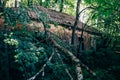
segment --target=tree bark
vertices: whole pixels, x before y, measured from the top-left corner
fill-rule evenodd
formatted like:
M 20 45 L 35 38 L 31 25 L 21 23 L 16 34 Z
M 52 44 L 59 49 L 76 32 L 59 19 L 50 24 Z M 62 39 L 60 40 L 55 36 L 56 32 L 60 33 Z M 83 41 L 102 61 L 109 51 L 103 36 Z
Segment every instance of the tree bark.
M 53 43 L 54 47 L 55 47 L 59 50 L 64 52 L 67 56 L 69 56 L 72 60 L 73 61 L 76 63 L 76 67 L 77 77 L 78 80 L 82 80 L 83 78 L 83 76 L 82 72 L 81 67 L 84 67 L 88 72 L 94 76 L 96 76 L 96 73 L 90 69 L 87 65 L 83 64 L 74 54 L 73 56 L 73 53 L 63 47 L 58 44 L 57 43 L 52 37 L 51 42 Z
M 17 0 L 15 0 L 15 8 L 17 8 Z
M 63 47 L 58 44 L 57 43 L 54 39 L 51 39 L 51 40 L 53 44 L 57 49 L 62 51 L 71 58 L 74 62 L 79 63 L 81 61 L 77 58 L 75 57 L 77 56 L 75 56 L 69 51 Z
M 74 56 L 72 52 L 69 51 L 63 47 L 58 44 L 57 43 L 54 39 L 51 39 L 52 44 L 53 42 L 54 47 L 58 48 L 57 49 L 62 51 L 72 59 L 72 62 L 73 60 L 76 64 L 76 70 L 77 76 L 77 80 L 83 80 L 83 76 L 80 64 L 80 60 L 75 56 Z
M 77 2 L 76 13 L 76 17 L 75 22 L 73 27 L 72 32 L 71 44 L 74 45 L 75 45 L 75 32 L 78 24 L 79 18 L 79 11 L 81 0 L 78 0 Z
M 60 12 L 64 11 L 63 10 L 64 4 L 63 6 L 63 2 L 65 1 L 61 0 L 60 7 Z

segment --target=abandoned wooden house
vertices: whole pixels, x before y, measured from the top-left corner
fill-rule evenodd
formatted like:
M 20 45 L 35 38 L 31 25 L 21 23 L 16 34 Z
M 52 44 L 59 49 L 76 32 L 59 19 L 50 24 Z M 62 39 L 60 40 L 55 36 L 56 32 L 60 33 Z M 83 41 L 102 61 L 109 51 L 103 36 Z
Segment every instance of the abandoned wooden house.
M 75 17 L 73 16 L 71 16 L 65 13 L 61 13 L 57 11 L 50 9 L 45 8 L 41 6 L 37 6 L 38 10 L 42 12 L 47 14 L 48 15 L 50 20 L 51 20 L 50 24 L 51 28 L 50 26 L 49 32 L 50 31 L 55 34 L 56 34 L 61 38 L 67 43 L 70 44 L 71 40 L 72 31 L 72 27 L 74 27 L 73 24 L 74 26 Z M 76 32 L 76 45 L 80 44 L 79 43 L 80 37 L 82 33 L 83 30 L 83 34 L 82 39 L 83 40 L 81 44 L 82 45 L 81 48 L 83 50 L 89 50 L 90 48 L 94 48 L 95 50 L 96 46 L 96 37 L 101 35 L 100 32 L 95 29 L 90 27 L 79 21 Z M 34 26 L 36 26 L 37 29 L 39 29 L 44 25 L 42 24 L 41 23 L 37 21 L 38 17 L 37 13 L 33 11 L 29 10 L 31 11 L 28 11 L 28 14 L 33 21 L 31 25 Z M 58 24 L 57 27 L 52 23 L 51 22 L 56 22 Z M 84 26 L 86 27 L 83 27 Z

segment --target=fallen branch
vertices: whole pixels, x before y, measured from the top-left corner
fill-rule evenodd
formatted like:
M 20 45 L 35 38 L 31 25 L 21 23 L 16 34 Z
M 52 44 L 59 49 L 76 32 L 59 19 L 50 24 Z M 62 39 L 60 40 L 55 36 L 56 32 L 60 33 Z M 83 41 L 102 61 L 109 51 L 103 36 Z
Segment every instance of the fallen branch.
M 73 78 L 68 69 L 66 67 L 65 70 L 66 72 L 70 78 L 70 80 L 73 80 Z M 57 54 L 59 59 L 60 59 L 61 62 L 63 66 L 65 65 L 64 62 L 63 62 L 61 57 L 59 53 L 56 51 Z
M 75 58 L 77 57 L 73 55 L 73 53 L 61 46 L 52 38 L 51 39 L 52 44 L 53 42 L 54 47 L 61 51 L 62 51 L 72 59 L 72 61 L 73 61 L 78 64 L 76 64 L 77 80 L 82 80 L 83 79 L 83 75 L 82 72 L 81 67 L 83 67 L 88 71 L 94 76 L 96 76 L 96 73 L 92 71 L 89 67 L 85 65 L 77 58 Z M 43 71 L 46 66 L 46 62 L 43 66 L 35 75 L 28 79 L 26 80 L 35 80 L 36 77 Z M 52 61 L 51 60 L 54 54 L 54 51 L 49 58 L 48 61 Z M 69 73 L 69 72 L 67 69 L 66 72 L 70 75 L 68 76 L 72 77 Z M 72 80 L 72 78 L 70 79 Z
M 47 64 L 46 65 L 47 61 L 43 66 L 35 75 L 28 79 L 26 80 L 35 80 L 36 77 L 43 71 L 44 71 L 44 67 L 45 68 Z M 52 61 L 51 60 L 54 54 L 54 51 L 49 58 L 48 61 Z
M 77 57 L 76 59 L 76 56 L 75 56 L 69 51 L 63 47 L 58 44 L 57 43 L 53 38 L 51 40 L 54 45 L 54 47 L 58 48 L 57 49 L 62 51 L 67 55 L 75 62 L 77 63 L 76 68 L 77 76 L 77 80 L 83 80 L 83 75 L 81 70 L 80 61 Z M 70 79 L 72 80 L 72 78 Z
M 62 51 L 71 58 L 74 62 L 79 63 L 81 61 L 77 58 L 75 57 L 77 56 L 75 56 L 69 51 L 63 47 L 58 44 L 57 43 L 52 37 L 51 40 L 51 41 L 53 44 L 57 49 Z
M 77 58 L 76 59 L 76 55 L 75 57 L 72 52 L 71 52 L 65 48 L 59 45 L 59 43 L 58 43 L 52 38 L 51 39 L 52 44 L 53 43 L 55 47 L 64 52 L 65 54 L 70 56 L 73 61 L 77 63 L 80 63 L 80 66 L 84 68 L 90 73 L 94 76 L 96 76 L 96 73 L 89 68 L 88 66 L 83 63 Z M 55 36 L 59 38 L 60 40 L 59 36 L 56 35 L 48 30 L 47 29 L 48 37 L 48 38 Z M 85 28 L 85 25 L 84 26 Z M 62 42 L 62 39 L 61 40 Z M 68 46 L 68 45 L 67 44 L 67 46 Z
M 77 73 L 79 73 L 78 77 L 80 78 L 77 80 L 82 80 L 83 75 L 82 74 L 81 67 L 83 67 L 90 73 L 94 76 L 96 76 L 96 73 L 90 69 L 87 65 L 83 64 L 77 57 L 73 55 L 73 53 L 61 46 L 52 38 L 51 37 L 51 41 L 53 44 L 57 49 L 62 51 L 72 59 L 72 61 L 76 62 L 77 63 L 76 67 Z M 81 75 L 81 79 L 80 77 Z M 78 72 L 78 70 L 79 70 L 79 71 Z

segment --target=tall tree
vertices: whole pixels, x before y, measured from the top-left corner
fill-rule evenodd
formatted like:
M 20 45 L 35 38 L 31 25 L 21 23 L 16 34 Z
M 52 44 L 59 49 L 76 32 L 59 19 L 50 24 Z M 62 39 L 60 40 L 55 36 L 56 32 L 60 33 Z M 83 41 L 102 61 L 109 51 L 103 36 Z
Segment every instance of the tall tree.
M 81 0 L 78 0 L 77 2 L 76 13 L 76 17 L 74 25 L 72 28 L 74 29 L 72 29 L 72 33 L 71 44 L 74 45 L 75 45 L 75 32 L 78 24 L 79 18 L 80 6 Z

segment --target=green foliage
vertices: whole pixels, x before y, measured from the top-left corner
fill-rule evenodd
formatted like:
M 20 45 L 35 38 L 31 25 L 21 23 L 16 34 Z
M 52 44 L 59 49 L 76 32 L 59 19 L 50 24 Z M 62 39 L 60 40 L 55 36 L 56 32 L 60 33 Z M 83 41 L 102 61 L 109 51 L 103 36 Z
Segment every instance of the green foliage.
M 11 58 L 9 58 L 9 60 L 6 59 L 8 59 L 7 57 L 1 57 L 2 61 L 0 61 L 0 64 L 2 64 L 4 59 L 5 58 L 5 61 L 11 61 L 13 63 L 11 64 L 7 64 L 12 67 L 9 68 L 10 70 L 14 70 L 12 72 L 12 74 L 19 74 L 19 76 L 9 75 L 9 77 L 15 80 L 25 80 L 37 73 L 42 67 L 46 62 L 47 65 L 44 70 L 45 75 L 44 77 L 40 77 L 42 76 L 42 71 L 37 78 L 41 80 L 41 79 L 50 80 L 54 79 L 63 80 L 68 80 L 70 79 L 68 75 L 65 71 L 65 67 L 66 68 L 73 74 L 75 74 L 75 70 L 73 73 L 74 68 L 73 70 L 74 67 L 70 67 L 73 65 L 71 64 L 70 63 L 68 58 L 68 61 L 64 55 L 61 56 L 63 61 L 64 61 L 64 58 L 68 63 L 69 61 L 69 65 L 67 62 L 66 65 L 64 65 L 62 63 L 59 59 L 55 51 L 55 54 L 50 62 L 48 59 L 53 51 L 54 47 L 50 45 L 52 44 L 50 43 L 48 43 L 49 39 L 46 44 L 46 39 L 41 32 L 36 34 L 37 33 L 27 32 L 23 30 L 21 31 L 15 31 L 11 33 L 11 32 L 4 36 L 2 33 L 0 38 L 2 42 L 0 42 L 3 45 L 0 45 L 1 51 L 0 49 L 1 55 L 9 56 L 8 55 L 8 53 L 10 54 Z M 12 39 L 16 39 L 18 42 L 17 47 L 14 46 L 7 42 L 3 42 L 8 38 Z M 8 69 L 6 65 L 2 66 L 2 71 Z M 3 49 L 10 50 L 8 51 L 10 52 L 6 51 L 6 53 L 4 53 Z M 4 45 L 8 45 L 7 49 L 6 49 Z M 3 74 L 2 72 L 0 75 L 0 76 L 4 75 Z M 1 80 L 3 79 L 2 77 L 0 78 Z M 9 72 L 5 72 L 4 74 L 6 73 L 8 73 Z M 39 40 L 38 38 L 39 36 Z M 62 53 L 61 51 L 60 53 Z M 11 75 L 11 72 L 10 73 Z
M 18 40 L 12 38 L 13 33 L 12 32 L 8 35 L 9 34 L 4 34 L 5 39 L 3 40 L 5 44 L 12 45 L 10 46 L 15 46 L 17 48 L 19 43 Z
M 17 54 L 13 57 L 15 57 L 15 62 L 16 62 L 20 65 L 21 65 L 19 69 L 23 71 L 21 72 L 26 72 L 22 75 L 28 74 L 24 77 L 28 76 L 29 77 L 34 74 L 35 74 L 36 69 L 36 65 L 34 64 L 38 63 L 39 56 L 41 55 L 42 48 L 43 50 L 44 48 L 38 46 L 38 49 L 35 45 L 35 43 L 30 43 L 35 41 L 32 40 L 34 39 L 29 38 L 25 37 L 27 38 L 24 37 L 23 41 L 21 37 L 21 40 L 19 36 L 19 46 L 15 51 Z
M 10 8 L 6 8 L 4 12 L 2 13 L 4 17 L 5 23 L 5 27 L 6 27 L 10 28 L 14 26 L 15 28 L 18 23 L 22 24 L 22 30 L 6 30 L 0 31 L 0 80 L 26 80 L 37 73 L 43 66 L 45 63 L 46 65 L 43 71 L 38 75 L 36 79 L 39 80 L 70 80 L 70 78 L 65 69 L 68 69 L 73 78 L 76 79 L 75 65 L 74 64 L 69 58 L 69 56 L 67 56 L 62 52 L 58 50 L 54 47 L 49 39 L 45 37 L 44 32 L 28 31 L 25 28 L 25 24 L 29 22 L 30 22 L 30 18 L 28 17 L 27 10 L 28 9 L 27 4 L 27 0 L 24 0 L 23 4 L 22 2 L 19 8 L 15 10 Z M 104 28 L 104 30 L 100 30 L 105 34 L 101 37 L 103 38 L 97 40 L 99 46 L 96 50 L 92 50 L 84 52 L 83 53 L 80 58 L 82 62 L 96 72 L 97 76 L 98 77 L 94 77 L 83 68 L 84 79 L 87 80 L 119 80 L 120 68 L 120 62 L 119 64 L 120 59 L 120 55 L 115 53 L 112 51 L 112 47 L 116 45 L 111 43 L 109 47 L 109 41 L 118 44 L 119 42 L 119 37 L 115 36 L 119 34 L 117 29 L 116 29 L 119 24 L 119 13 L 115 11 L 119 8 L 119 7 L 117 2 L 111 0 L 105 4 L 106 0 L 85 0 L 87 4 L 88 4 L 95 8 L 95 15 L 93 15 L 92 20 L 99 20 L 99 22 L 103 22 L 104 23 L 98 25 L 101 29 Z M 32 10 L 34 11 L 38 14 L 39 18 L 38 22 L 42 22 L 45 23 L 45 28 L 50 28 L 51 27 L 47 24 L 50 22 L 49 17 L 50 16 L 40 11 L 35 7 L 33 5 Z M 43 6 L 53 8 L 57 6 L 57 9 L 61 4 L 61 0 L 45 0 L 42 4 Z M 71 0 L 64 0 L 64 6 L 66 6 L 63 11 L 63 13 L 66 9 L 71 15 L 74 10 L 75 4 L 74 6 L 75 1 Z M 67 44 L 63 42 L 55 36 L 53 36 L 58 43 L 65 48 L 69 49 L 72 52 L 74 52 Z M 49 58 L 54 51 L 54 55 L 50 61 Z M 61 60 L 58 56 L 57 53 L 59 53 L 61 57 Z M 111 6 L 109 5 L 114 5 L 112 4 L 116 4 L 115 6 Z M 38 1 L 34 0 L 32 1 L 38 3 L 36 2 Z M 31 3 L 30 6 L 32 5 Z M 43 75 L 44 72 L 44 77 Z
M 92 15 L 92 19 L 90 20 L 91 22 L 91 26 L 92 26 L 97 29 L 102 33 L 102 37 L 103 45 L 105 44 L 106 45 L 107 43 L 107 47 L 111 47 L 115 49 L 116 47 L 116 45 L 120 45 L 120 44 L 116 44 L 116 42 L 119 42 L 120 29 L 119 25 L 120 21 L 120 17 L 119 10 L 120 1 L 118 0 L 114 1 L 116 0 L 86 0 L 84 1 L 87 6 L 91 6 L 92 8 L 91 12 L 90 14 Z
M 5 24 L 10 26 L 13 27 L 11 26 L 16 26 L 18 23 L 23 24 L 27 24 L 25 23 L 30 22 L 30 18 L 28 16 L 26 8 L 27 10 L 27 8 L 23 6 L 21 6 L 15 10 L 10 8 L 6 8 L 3 13 L 4 18 L 5 20 Z
M 120 16 L 119 11 L 119 5 L 118 7 L 119 3 L 119 0 L 116 1 L 112 0 L 107 0 L 109 1 L 103 0 L 85 0 L 85 3 L 90 6 L 94 8 L 94 11 L 93 9 L 94 13 L 93 11 L 92 14 L 95 13 L 93 16 L 94 16 L 93 19 L 94 20 L 97 20 L 97 23 L 96 21 L 94 23 L 98 24 L 97 25 L 97 27 L 103 28 L 102 31 L 106 33 L 112 34 L 117 32 L 118 28 L 117 29 L 118 24 L 115 23 L 118 22 L 119 22 L 119 14 Z
M 75 15 L 75 4 L 76 4 L 76 0 L 73 1 L 73 0 L 69 0 L 69 1 L 68 0 L 63 0 L 63 3 L 62 3 L 62 0 L 44 0 L 43 2 L 42 0 L 33 0 L 33 2 L 31 2 L 38 5 L 40 5 L 47 8 L 51 8 L 51 9 L 57 10 L 57 11 L 60 11 L 61 8 L 62 8 L 62 12 L 64 12 L 70 14 L 70 15 Z M 28 2 L 27 2 L 27 0 L 23 0 L 22 4 L 27 5 Z M 28 1 L 29 1 L 29 0 Z M 61 7 L 62 6 L 62 7 Z
M 92 51 L 94 50 L 88 51 L 81 56 L 81 58 L 82 62 L 89 66 L 90 68 L 96 72 L 97 76 L 98 77 L 94 77 L 91 75 L 85 70 L 83 72 L 84 76 L 85 75 L 84 77 L 89 80 L 94 80 L 98 79 L 103 80 L 119 80 L 120 78 L 119 79 L 120 70 L 119 72 L 120 68 L 120 64 L 119 62 L 120 58 L 120 55 L 115 53 L 111 49 L 99 48 L 101 49 L 97 49 L 97 51 Z
M 44 78 L 39 76 L 41 76 L 42 72 L 40 73 L 41 74 L 37 77 L 41 80 L 41 79 L 50 80 L 54 79 L 63 80 L 69 80 L 69 76 L 65 73 L 65 68 L 67 68 L 69 67 L 69 70 L 71 70 L 71 66 L 70 68 L 69 65 L 65 66 L 59 61 L 58 57 L 52 59 L 54 60 L 50 61 L 48 59 L 53 51 L 53 47 L 54 48 L 49 41 L 50 40 L 46 41 L 46 38 L 43 32 L 27 31 L 28 30 L 23 28 L 27 26 L 24 25 L 31 20 L 29 18 L 27 15 L 27 7 L 23 6 L 21 6 L 16 11 L 10 8 L 6 8 L 6 9 L 3 14 L 5 21 L 6 26 L 7 28 L 16 27 L 18 23 L 22 24 L 22 28 L 24 29 L 19 30 L 6 30 L 1 31 L 0 38 L 0 48 L 1 62 L 0 60 L 1 71 L 3 71 L 5 72 L 0 74 L 0 78 L 2 80 L 4 79 L 7 80 L 8 77 L 9 79 L 10 80 L 25 80 L 29 78 L 38 72 L 46 62 L 47 65 L 44 71 L 46 75 L 45 76 Z M 39 11 L 34 7 L 33 11 L 34 10 L 39 15 L 39 21 L 42 21 L 47 25 L 46 28 L 50 28 L 51 27 L 47 24 L 49 21 L 49 16 L 46 14 Z M 1 77 L 1 76 L 5 75 L 7 77 L 5 78 Z M 6 62 L 4 66 L 1 65 L 5 62 Z M 19 74 L 17 75 L 15 77 L 15 74 Z M 57 76 L 60 75 L 62 76 Z M 64 57 L 65 59 L 65 56 Z M 5 74 L 6 73 L 8 74 Z

